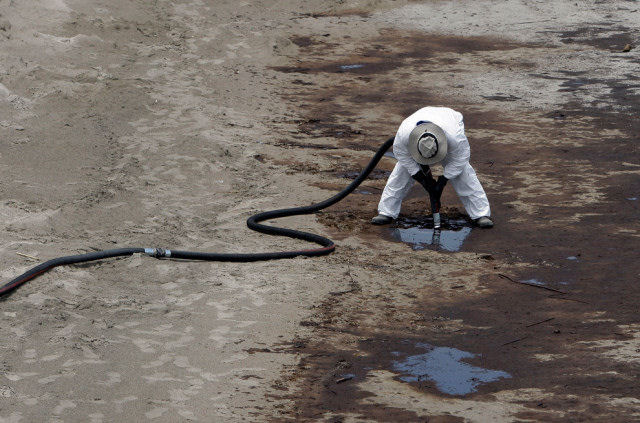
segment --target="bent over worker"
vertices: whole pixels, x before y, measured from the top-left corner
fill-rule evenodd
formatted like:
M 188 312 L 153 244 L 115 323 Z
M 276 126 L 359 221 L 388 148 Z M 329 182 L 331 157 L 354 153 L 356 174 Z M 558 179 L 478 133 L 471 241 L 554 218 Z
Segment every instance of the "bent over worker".
M 381 225 L 390 223 L 399 216 L 402 201 L 408 193 L 416 180 L 434 197 L 439 198 L 447 182 L 449 180 L 470 217 L 479 227 L 488 228 L 493 227 L 488 199 L 476 174 L 469 162 L 470 156 L 470 147 L 465 134 L 462 114 L 452 109 L 443 107 L 424 107 L 409 116 L 401 124 L 394 139 L 393 152 L 398 161 L 389 178 L 382 194 L 378 207 L 378 215 L 371 220 L 373 224 Z M 443 166 L 443 174 L 435 182 L 429 166 L 440 162 Z

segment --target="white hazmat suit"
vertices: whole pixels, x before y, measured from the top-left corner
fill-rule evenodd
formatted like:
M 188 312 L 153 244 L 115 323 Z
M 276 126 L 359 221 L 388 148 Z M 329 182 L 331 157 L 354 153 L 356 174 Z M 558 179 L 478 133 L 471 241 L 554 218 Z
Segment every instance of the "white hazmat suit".
M 444 171 L 443 175 L 448 179 L 459 197 L 470 217 L 474 220 L 484 216 L 490 216 L 490 208 L 488 200 L 474 170 L 469 162 L 470 156 L 470 147 L 464 132 L 463 114 L 449 108 L 441 107 L 424 107 L 414 113 L 402 122 L 396 134 L 393 146 L 394 155 L 398 161 L 389 178 L 381 197 L 378 207 L 379 214 L 395 218 L 399 215 L 402 201 L 416 181 L 411 177 L 421 170 L 420 166 L 412 157 L 408 149 L 409 134 L 416 127 L 419 122 L 431 122 L 442 128 L 446 135 L 447 141 L 447 153 L 442 163 Z

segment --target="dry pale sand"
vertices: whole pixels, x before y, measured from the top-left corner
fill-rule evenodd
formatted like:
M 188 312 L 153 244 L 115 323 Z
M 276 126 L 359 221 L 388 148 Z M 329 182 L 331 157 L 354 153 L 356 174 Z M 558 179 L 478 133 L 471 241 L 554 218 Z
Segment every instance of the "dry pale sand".
M 389 239 L 388 230 L 368 226 L 378 195 L 356 195 L 319 215 L 283 219 L 285 225 L 336 237 L 339 249 L 329 257 L 248 264 L 183 262 L 134 257 L 57 269 L 37 278 L 0 302 L 0 422 L 215 421 L 640 421 L 638 299 L 638 217 L 639 49 L 622 52 L 626 43 L 635 48 L 640 20 L 638 2 L 622 1 L 340 1 L 0 0 L 0 276 L 6 281 L 38 263 L 57 256 L 128 246 L 226 252 L 285 250 L 305 243 L 254 234 L 243 223 L 253 212 L 320 201 L 349 182 L 343 173 L 357 171 L 409 112 L 428 104 L 448 105 L 464 112 L 473 161 L 491 199 L 498 226 L 492 231 L 473 230 L 462 252 L 417 251 Z M 430 382 L 406 383 L 394 370 L 394 356 L 415 353 L 415 341 L 478 353 L 473 364 L 510 373 L 510 378 L 482 385 L 469 395 L 445 395 Z M 562 293 L 517 286 L 498 274 L 517 280 L 539 278 Z M 424 200 L 417 191 L 403 211 L 408 215 L 424 214 Z M 378 194 L 385 183 L 383 174 L 362 188 Z M 456 197 L 449 189 L 444 197 L 450 214 L 456 213 Z M 380 168 L 389 171 L 394 161 L 386 159 Z

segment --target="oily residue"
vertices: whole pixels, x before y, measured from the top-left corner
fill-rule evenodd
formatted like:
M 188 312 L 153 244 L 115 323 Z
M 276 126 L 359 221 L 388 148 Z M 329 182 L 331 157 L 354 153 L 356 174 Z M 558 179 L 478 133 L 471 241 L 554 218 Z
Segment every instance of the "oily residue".
M 334 344 L 311 342 L 295 342 L 290 349 L 302 354 L 300 366 L 306 370 L 304 399 L 295 410 L 295 417 L 300 421 L 316 420 L 327 412 L 336 414 L 357 412 L 369 421 L 395 422 L 400 421 L 427 421 L 434 417 L 434 421 L 457 422 L 462 420 L 450 416 L 438 421 L 439 412 L 431 413 L 425 410 L 429 418 L 425 420 L 425 414 L 367 401 L 371 394 L 359 388 L 359 384 L 367 381 L 381 371 L 396 375 L 396 380 L 433 395 L 463 396 L 496 392 L 508 386 L 508 381 L 512 380 L 510 373 L 500 370 L 493 370 L 495 357 L 489 361 L 487 369 L 469 363 L 484 358 L 484 354 L 474 354 L 454 348 L 440 347 L 417 340 L 410 340 L 394 336 L 391 332 L 384 331 L 377 335 L 360 329 L 354 320 L 352 327 L 339 330 L 345 335 L 349 333 L 357 336 L 357 352 L 350 350 L 342 350 Z M 361 292 L 360 284 L 356 280 L 348 290 L 333 293 L 327 302 L 339 302 Z M 376 311 L 386 315 L 393 304 L 387 304 Z M 322 329 L 327 323 L 328 315 L 315 326 Z M 281 397 L 286 398 L 288 393 L 283 392 Z M 331 315 L 337 317 L 344 312 Z
M 312 62 L 302 63 L 298 66 L 286 66 L 274 67 L 275 70 L 286 73 L 297 73 L 301 74 L 320 73 L 352 73 L 361 75 L 374 74 L 395 69 L 399 66 L 397 64 L 379 59 L 378 60 L 372 59 L 364 60 L 355 56 L 356 61 L 363 60 L 359 63 L 348 64 L 336 62 L 328 63 L 322 63 Z
M 561 33 L 561 39 L 563 43 L 569 44 L 573 43 L 587 45 L 594 47 L 601 50 L 617 52 L 621 52 L 626 45 L 635 43 L 633 34 L 637 31 L 623 26 L 613 26 L 607 23 L 602 23 L 592 26 L 582 27 Z
M 637 148 L 640 126 L 636 75 L 594 77 L 583 69 L 556 71 L 543 66 L 533 69 L 529 65 L 532 51 L 523 44 L 500 60 L 525 71 L 520 75 L 558 93 L 567 102 L 541 107 L 510 108 L 511 94 L 501 89 L 475 104 L 465 97 L 455 76 L 465 72 L 469 79 L 480 72 L 503 72 L 505 65 L 493 60 L 504 46 L 499 43 L 473 44 L 489 50 L 475 50 L 471 70 L 460 64 L 468 42 L 457 37 L 443 37 L 441 49 L 419 51 L 421 37 L 410 40 L 397 32 L 394 39 L 366 40 L 346 54 L 308 53 L 301 63 L 308 70 L 294 77 L 314 84 L 312 88 L 295 86 L 288 98 L 295 104 L 305 103 L 307 115 L 319 120 L 301 126 L 313 137 L 328 137 L 338 145 L 363 145 L 373 149 L 394 133 L 401 119 L 424 105 L 446 105 L 462 112 L 472 149 L 472 163 L 487 191 L 496 225 L 492 230 L 476 230 L 465 241 L 464 250 L 479 253 L 475 261 L 471 254 L 460 274 L 436 273 L 441 265 L 430 260 L 424 266 L 431 279 L 417 285 L 406 280 L 422 271 L 409 249 L 406 256 L 378 249 L 350 255 L 347 249 L 328 259 L 353 266 L 343 282 L 354 286 L 332 295 L 314 311 L 317 324 L 301 353 L 302 360 L 292 379 L 302 384 L 300 391 L 289 394 L 301 419 L 319 419 L 327 413 L 362 416 L 366 419 L 386 421 L 423 421 L 434 416 L 367 402 L 373 395 L 360 385 L 373 368 L 391 370 L 409 356 L 424 360 L 425 349 L 402 350 L 404 340 L 409 337 L 452 348 L 451 357 L 470 351 L 479 354 L 473 363 L 485 369 L 499 369 L 513 375 L 475 386 L 474 399 L 499 390 L 536 388 L 543 392 L 542 397 L 518 402 L 526 409 L 514 418 L 548 421 L 548 412 L 578 420 L 624 421 L 611 403 L 591 404 L 605 392 L 616 397 L 638 396 L 633 363 L 607 357 L 585 345 L 605 339 L 631 340 L 633 335 L 620 328 L 637 326 L 637 304 L 640 300 L 636 282 L 640 270 L 637 256 L 637 195 L 639 188 Z M 362 235 L 365 244 L 372 237 L 391 236 L 389 227 L 373 228 L 368 221 L 375 214 L 376 196 L 353 195 L 319 215 L 320 222 L 345 236 Z M 418 74 L 452 87 L 446 98 L 428 87 L 407 87 L 406 80 Z M 389 282 L 372 293 L 359 285 L 364 279 L 355 264 L 382 274 Z M 598 41 L 603 49 L 615 51 L 629 40 L 606 30 Z M 406 198 L 402 210 L 408 217 L 424 214 L 425 200 Z M 334 140 L 331 127 L 312 127 L 317 124 L 349 127 L 363 131 Z M 589 33 L 573 34 L 573 42 L 584 44 L 603 26 L 596 24 Z M 416 383 L 433 395 L 442 394 L 434 382 L 422 377 Z M 595 87 L 602 93 L 595 101 L 581 102 L 582 95 Z M 441 261 L 444 270 L 451 256 L 426 252 L 420 255 Z M 346 371 L 357 376 L 351 382 L 335 384 Z M 370 66 L 384 60 L 392 61 L 395 68 Z M 363 64 L 361 68 L 341 71 L 340 65 Z M 635 60 L 632 53 L 616 55 L 617 60 Z M 555 43 L 539 54 L 554 55 Z M 509 270 L 513 281 L 497 276 Z M 546 284 L 522 283 L 533 278 Z M 481 254 L 488 254 L 496 260 L 483 260 Z
M 380 36 L 366 45 L 341 54 L 339 59 L 332 60 L 330 45 L 322 44 L 310 44 L 307 48 L 301 47 L 303 55 L 308 52 L 307 57 L 294 65 L 275 67 L 277 71 L 300 75 L 295 79 L 297 85 L 313 83 L 312 88 L 301 88 L 286 94 L 293 102 L 307 104 L 309 119 L 299 123 L 300 134 L 306 138 L 326 139 L 345 148 L 357 150 L 376 150 L 397 128 L 398 116 L 405 116 L 426 105 L 450 104 L 451 98 L 425 89 L 419 89 L 399 83 L 406 72 L 417 69 L 426 76 L 431 74 L 438 75 L 444 65 L 452 75 L 464 71 L 464 67 L 457 69 L 457 63 L 465 55 L 474 55 L 482 52 L 506 51 L 531 46 L 491 37 L 451 37 L 407 31 L 386 30 Z M 478 111 L 485 127 L 494 129 L 503 124 L 495 113 Z M 393 110 L 392 117 L 387 111 L 381 115 L 365 113 L 378 118 L 363 118 L 361 111 L 372 107 L 372 105 L 387 105 Z M 494 99 L 502 101 L 516 100 L 507 94 L 497 93 Z M 520 64 L 509 61 L 510 68 Z
M 307 47 L 320 43 L 312 37 L 308 36 L 293 36 L 292 38 L 291 36 L 291 41 L 296 45 L 300 47 Z
M 372 15 L 370 11 L 358 8 L 347 8 L 340 10 L 333 10 L 321 12 L 309 13 L 303 13 L 302 16 L 310 17 L 314 18 L 335 17 L 360 16 L 358 17 L 366 18 Z
M 369 46 L 359 49 L 341 61 L 329 61 L 324 59 L 316 61 L 303 61 L 295 66 L 280 66 L 272 68 L 281 72 L 306 74 L 325 73 L 351 73 L 359 75 L 376 75 L 407 66 L 440 65 L 444 59 L 450 65 L 457 63 L 458 59 L 455 55 L 485 51 L 504 51 L 519 48 L 521 44 L 502 39 L 487 37 L 472 37 L 458 38 L 424 33 L 413 31 L 407 31 L 400 34 L 394 30 L 385 30 L 378 39 Z M 294 37 L 293 42 L 304 47 L 311 47 L 314 43 L 307 37 Z M 435 60 L 435 56 L 451 53 L 451 58 Z
M 489 100 L 500 101 L 515 101 L 520 99 L 522 98 L 509 94 L 509 95 L 502 93 L 498 93 L 495 95 L 489 96 L 485 96 L 483 95 L 482 97 Z
M 332 145 L 326 145 L 310 143 L 305 143 L 288 140 L 282 140 L 277 145 L 281 147 L 285 147 L 288 148 L 292 147 L 304 149 L 333 150 L 339 148 Z
M 392 172 L 376 168 L 368 175 L 368 179 L 375 180 L 387 179 Z M 335 177 L 349 179 L 355 179 L 360 175 L 361 171 L 351 170 L 353 171 L 346 171 L 333 173 Z

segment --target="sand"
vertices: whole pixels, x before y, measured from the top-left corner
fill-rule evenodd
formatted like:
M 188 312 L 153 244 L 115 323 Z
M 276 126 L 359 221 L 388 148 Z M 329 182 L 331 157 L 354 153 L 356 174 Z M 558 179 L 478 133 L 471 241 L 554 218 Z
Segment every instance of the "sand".
M 625 1 L 588 2 L 454 1 L 153 1 L 0 0 L 0 274 L 4 281 L 52 257 L 126 246 L 231 252 L 284 250 L 307 244 L 249 232 L 243 221 L 257 211 L 308 204 L 325 198 L 350 182 L 343 174 L 358 170 L 407 114 L 424 105 L 446 105 L 462 112 L 472 149 L 472 162 L 489 194 L 497 227 L 489 231 L 473 230 L 459 253 L 416 249 L 392 239 L 388 229 L 369 226 L 386 174 L 364 183 L 363 190 L 319 215 L 283 219 L 284 225 L 333 236 L 339 246 L 331 257 L 248 264 L 183 262 L 134 257 L 60 268 L 34 280 L 0 302 L 0 421 L 455 421 L 630 421 L 639 419 L 637 302 L 638 176 L 638 93 L 637 4 Z M 482 385 L 467 395 L 446 395 L 428 380 L 406 383 L 393 368 L 399 354 L 419 354 L 419 342 L 472 352 L 472 365 L 509 373 L 511 377 Z M 416 189 L 402 211 L 407 216 L 425 215 L 425 197 Z M 564 295 L 513 283 L 499 273 L 517 281 L 535 278 Z M 450 188 L 443 200 L 451 217 L 463 211 Z M 388 172 L 395 162 L 389 157 L 380 166 Z

